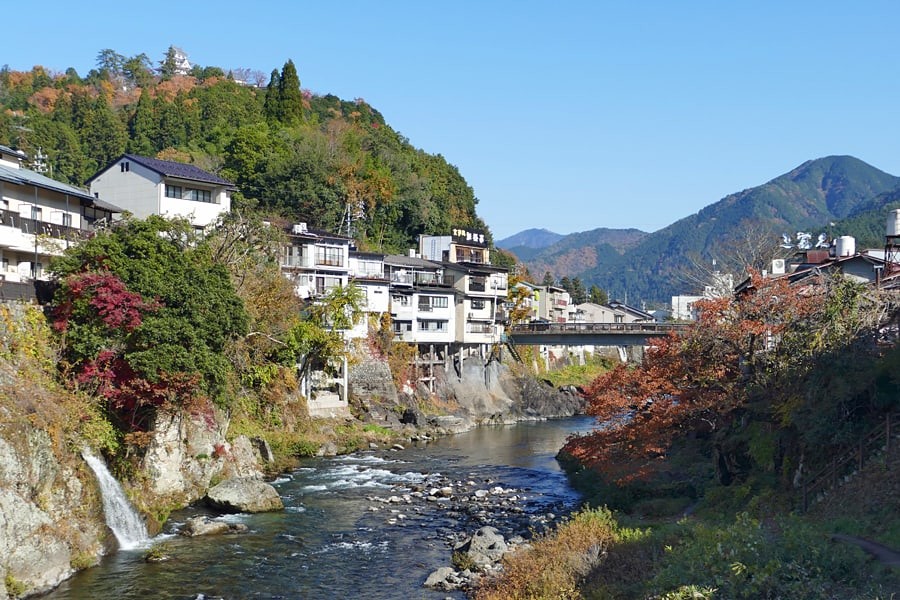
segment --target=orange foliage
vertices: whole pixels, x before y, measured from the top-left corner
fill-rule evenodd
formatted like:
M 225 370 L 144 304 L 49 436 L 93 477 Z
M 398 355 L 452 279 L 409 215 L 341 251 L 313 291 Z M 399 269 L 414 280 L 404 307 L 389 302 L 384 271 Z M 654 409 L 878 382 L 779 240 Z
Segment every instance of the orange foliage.
M 161 97 L 170 102 L 174 100 L 179 93 L 186 93 L 191 91 L 196 85 L 196 78 L 188 76 L 176 76 L 169 80 L 160 82 L 156 87 L 156 94 Z
M 59 98 L 62 96 L 63 92 L 57 88 L 45 87 L 33 94 L 29 99 L 29 103 L 37 107 L 42 113 L 46 114 L 53 111 Z
M 785 280 L 766 280 L 754 274 L 750 291 L 741 297 L 706 300 L 700 303 L 700 319 L 680 336 L 674 334 L 655 342 L 646 352 L 640 368 L 618 367 L 595 380 L 586 390 L 590 412 L 605 426 L 587 435 L 571 439 L 564 449 L 582 463 L 593 467 L 620 483 L 640 477 L 652 471 L 654 461 L 664 457 L 673 440 L 682 435 L 714 431 L 728 423 L 736 410 L 744 405 L 757 378 L 773 362 L 780 338 L 787 330 L 815 316 L 821 300 L 814 288 L 792 289 Z

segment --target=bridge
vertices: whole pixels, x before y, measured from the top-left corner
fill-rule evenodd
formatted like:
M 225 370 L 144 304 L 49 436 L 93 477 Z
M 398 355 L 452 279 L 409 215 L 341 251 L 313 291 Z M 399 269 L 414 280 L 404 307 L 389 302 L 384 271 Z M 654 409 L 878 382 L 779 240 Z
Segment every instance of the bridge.
M 665 336 L 671 333 L 681 333 L 688 325 L 679 324 L 647 322 L 625 323 L 589 323 L 567 322 L 565 323 L 536 323 L 518 324 L 510 326 L 506 331 L 508 343 L 516 345 L 558 345 L 581 346 L 585 345 L 606 346 L 646 346 L 651 338 Z

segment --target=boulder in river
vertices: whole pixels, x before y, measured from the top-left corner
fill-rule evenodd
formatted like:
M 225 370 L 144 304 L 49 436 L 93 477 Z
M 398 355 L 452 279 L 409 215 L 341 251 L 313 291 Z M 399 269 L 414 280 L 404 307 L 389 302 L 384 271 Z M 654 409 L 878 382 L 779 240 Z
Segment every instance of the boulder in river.
M 215 535 L 227 533 L 239 533 L 246 532 L 248 528 L 243 524 L 212 520 L 205 516 L 192 517 L 188 519 L 180 531 L 180 534 L 188 537 L 193 537 L 207 535 Z
M 207 491 L 206 502 L 213 508 L 226 512 L 245 512 L 252 513 L 282 510 L 284 506 L 282 500 L 273 486 L 261 480 L 253 478 L 234 478 L 226 480 Z

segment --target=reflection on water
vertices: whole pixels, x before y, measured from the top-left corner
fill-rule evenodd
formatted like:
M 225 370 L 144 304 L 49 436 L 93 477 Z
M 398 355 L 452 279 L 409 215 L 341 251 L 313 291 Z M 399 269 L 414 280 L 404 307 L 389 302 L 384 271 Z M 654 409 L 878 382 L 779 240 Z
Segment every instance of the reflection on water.
M 463 595 L 429 591 L 421 587 L 429 572 L 450 562 L 449 534 L 473 526 L 464 515 L 449 514 L 429 502 L 394 507 L 373 500 L 407 492 L 415 486 L 426 486 L 440 476 L 523 490 L 527 510 L 538 514 L 544 507 L 573 506 L 578 501 L 553 457 L 571 432 L 589 430 L 593 420 L 586 417 L 506 426 L 486 427 L 435 441 L 422 448 L 367 453 L 306 461 L 300 468 L 274 482 L 286 505 L 284 512 L 220 517 L 245 523 L 251 530 L 247 534 L 187 539 L 173 534 L 186 518 L 203 511 L 191 508 L 171 516 L 162 541 L 169 546 L 170 562 L 144 563 L 142 551 L 122 551 L 104 559 L 101 565 L 78 574 L 47 597 L 57 599 L 131 598 L 135 599 L 274 598 L 459 598 Z

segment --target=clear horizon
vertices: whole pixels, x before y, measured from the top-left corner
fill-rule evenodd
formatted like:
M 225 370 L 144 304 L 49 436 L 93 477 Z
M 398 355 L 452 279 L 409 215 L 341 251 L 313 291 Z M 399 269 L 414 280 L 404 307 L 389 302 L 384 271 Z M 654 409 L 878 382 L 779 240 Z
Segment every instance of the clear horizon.
M 259 2 L 249 6 L 232 1 L 184 3 L 162 0 L 147 8 L 101 0 L 89 10 L 56 0 L 42 3 L 39 44 L 33 27 L 9 27 L 0 64 L 24 71 L 38 64 L 57 72 L 72 67 L 85 76 L 105 47 L 127 56 L 145 53 L 157 64 L 170 44 L 183 48 L 195 64 L 269 72 L 293 59 L 305 89 L 346 99 L 363 98 L 412 144 L 457 166 L 480 200 L 476 210 L 498 240 L 528 229 L 546 229 L 562 235 L 604 227 L 654 232 L 730 194 L 762 184 L 810 160 L 830 155 L 851 155 L 887 173 L 900 174 L 896 142 L 900 137 L 895 104 L 900 85 L 894 76 L 900 55 L 893 34 L 900 3 L 758 2 L 748 6 L 711 2 L 620 4 L 578 1 L 558 6 L 526 1 L 431 3 L 393 2 L 375 7 L 363 2 L 342 2 L 340 11 L 322 4 Z

